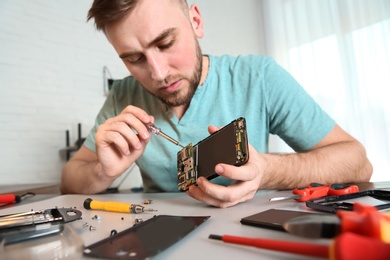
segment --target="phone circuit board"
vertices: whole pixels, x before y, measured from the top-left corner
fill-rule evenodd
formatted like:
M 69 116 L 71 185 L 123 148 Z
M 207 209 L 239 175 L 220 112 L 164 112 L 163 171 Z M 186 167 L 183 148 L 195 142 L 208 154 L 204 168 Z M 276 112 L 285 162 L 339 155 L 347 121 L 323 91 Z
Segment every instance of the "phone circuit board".
M 203 176 L 210 180 L 218 176 L 214 170 L 217 163 L 224 163 L 238 166 L 246 163 L 249 157 L 248 144 L 245 119 L 241 117 L 235 120 L 195 145 L 192 145 L 191 143 L 178 152 L 177 158 L 178 174 L 178 187 L 179 191 L 183 191 L 188 190 L 189 186 L 196 184 L 198 177 Z

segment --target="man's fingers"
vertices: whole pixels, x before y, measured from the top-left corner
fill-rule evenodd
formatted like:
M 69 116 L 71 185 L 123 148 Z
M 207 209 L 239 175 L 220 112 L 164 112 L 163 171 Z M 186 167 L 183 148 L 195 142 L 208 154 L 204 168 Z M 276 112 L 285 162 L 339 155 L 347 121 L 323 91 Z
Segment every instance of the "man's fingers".
M 148 116 L 149 120 L 149 121 L 147 122 L 143 122 L 138 118 L 134 115 L 130 113 L 124 113 L 122 112 L 121 114 L 115 117 L 109 119 L 104 123 L 108 125 L 112 125 L 118 122 L 122 122 L 126 124 L 127 126 L 126 128 L 122 128 L 123 131 L 121 131 L 122 133 L 126 132 L 130 130 L 139 134 L 139 138 L 146 140 L 150 137 L 150 134 L 147 127 L 146 128 L 145 123 L 147 123 L 154 118 Z
M 132 115 L 144 124 L 147 123 L 151 122 L 153 119 L 153 117 L 149 115 L 142 109 L 138 107 L 129 105 L 131 106 L 127 106 L 121 113 L 122 114 L 130 114 Z
M 187 192 L 188 195 L 198 200 L 210 205 L 223 208 L 229 207 L 248 200 L 252 198 L 256 192 L 256 189 L 249 188 L 249 183 L 245 183 L 234 184 L 230 186 L 226 187 L 214 184 L 205 179 L 206 178 L 201 177 L 198 181 L 198 186 L 192 185 Z
M 114 144 L 119 150 L 122 154 L 127 155 L 130 153 L 130 149 L 138 150 L 142 148 L 142 144 L 139 138 L 132 129 L 130 129 L 128 125 L 124 122 L 118 121 L 109 122 L 104 124 L 100 126 L 96 135 L 96 140 L 98 144 L 105 145 L 103 144 L 109 145 Z
M 256 177 L 255 168 L 251 167 L 251 165 L 233 166 L 234 165 L 224 164 L 217 164 L 215 168 L 215 171 L 218 175 L 223 176 L 232 180 L 241 181 L 250 181 L 254 179 Z
M 208 131 L 211 135 L 212 134 L 222 128 L 220 127 L 212 126 L 208 126 Z

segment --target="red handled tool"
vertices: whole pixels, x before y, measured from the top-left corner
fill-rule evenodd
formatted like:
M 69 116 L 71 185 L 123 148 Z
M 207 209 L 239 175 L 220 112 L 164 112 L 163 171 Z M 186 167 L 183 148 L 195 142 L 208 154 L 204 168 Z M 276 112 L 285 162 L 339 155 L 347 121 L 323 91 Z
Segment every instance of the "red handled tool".
M 351 233 L 344 233 L 334 239 L 330 245 L 324 245 L 304 243 L 266 239 L 242 237 L 226 235 L 221 236 L 217 235 L 210 235 L 209 239 L 222 240 L 223 242 L 255 247 L 265 249 L 297 254 L 309 256 L 325 258 L 337 260 L 349 260 L 362 259 L 362 257 L 368 257 L 373 260 L 388 259 L 390 252 L 390 244 L 383 243 L 379 240 Z
M 22 201 L 24 199 L 28 197 L 34 196 L 35 194 L 36 193 L 28 192 L 22 195 L 8 194 L 0 194 L 0 204 L 18 203 Z
M 271 198 L 270 201 L 274 201 L 287 200 L 294 199 L 299 202 L 304 202 L 309 200 L 326 196 L 335 196 L 355 193 L 359 191 L 359 189 L 356 185 L 340 184 L 331 184 L 325 185 L 317 183 L 311 183 L 305 188 L 298 188 L 293 190 L 293 196 L 279 197 Z
M 332 238 L 342 233 L 349 232 L 380 240 L 386 243 L 390 244 L 390 212 L 381 213 L 373 206 L 365 205 L 358 203 L 354 203 L 354 211 L 348 211 L 340 210 L 336 211 L 337 216 L 333 215 L 311 215 L 294 218 L 286 222 L 283 226 L 287 232 L 297 235 L 312 238 Z

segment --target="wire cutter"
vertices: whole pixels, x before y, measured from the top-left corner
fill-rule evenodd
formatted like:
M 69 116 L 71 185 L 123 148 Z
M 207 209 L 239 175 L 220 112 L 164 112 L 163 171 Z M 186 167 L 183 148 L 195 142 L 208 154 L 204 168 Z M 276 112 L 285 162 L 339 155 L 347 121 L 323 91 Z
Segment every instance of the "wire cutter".
M 325 185 L 318 183 L 311 183 L 305 188 L 297 188 L 292 191 L 294 195 L 282 197 L 271 198 L 270 201 L 274 201 L 287 200 L 294 199 L 299 202 L 305 202 L 309 200 L 321 197 L 330 196 L 335 196 L 354 193 L 358 192 L 359 188 L 355 185 L 343 184 L 331 184 Z

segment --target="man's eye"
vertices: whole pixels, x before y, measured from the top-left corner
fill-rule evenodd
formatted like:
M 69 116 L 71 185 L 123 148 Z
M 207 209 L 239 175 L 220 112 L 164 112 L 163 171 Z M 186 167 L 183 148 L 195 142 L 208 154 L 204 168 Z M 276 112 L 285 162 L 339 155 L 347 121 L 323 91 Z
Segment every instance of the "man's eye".
M 136 64 L 142 62 L 144 60 L 144 56 L 142 55 L 136 55 L 138 56 L 127 57 L 126 60 L 131 63 L 134 64 Z
M 165 44 L 162 44 L 157 47 L 161 50 L 162 50 L 170 48 L 174 43 L 176 41 L 172 40 L 171 41 Z

